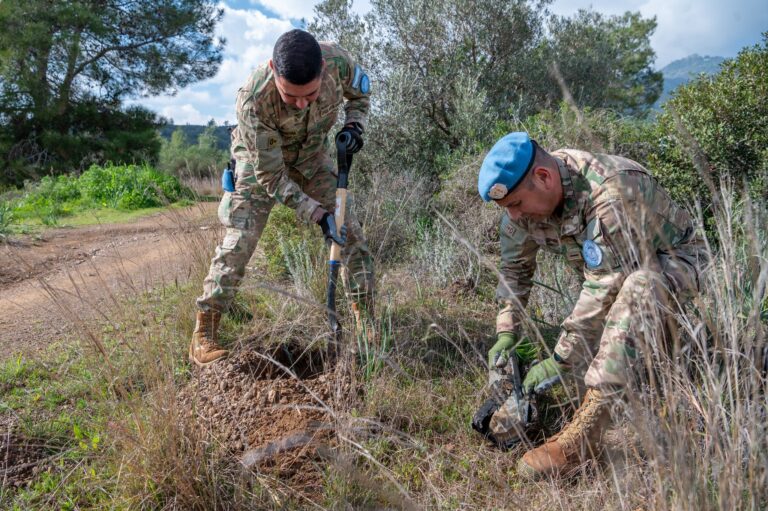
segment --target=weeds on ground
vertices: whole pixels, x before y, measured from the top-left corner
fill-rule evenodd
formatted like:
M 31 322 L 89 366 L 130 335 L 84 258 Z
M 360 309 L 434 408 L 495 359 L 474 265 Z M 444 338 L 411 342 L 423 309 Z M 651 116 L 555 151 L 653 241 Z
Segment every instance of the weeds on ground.
M 649 350 L 649 376 L 619 411 L 614 432 L 618 439 L 608 457 L 573 481 L 520 482 L 514 467 L 526 444 L 504 453 L 494 449 L 469 428 L 470 417 L 485 397 L 485 354 L 493 340 L 493 278 L 480 277 L 472 287 L 450 281 L 450 268 L 433 280 L 425 265 L 419 272 L 393 265 L 380 269 L 379 303 L 386 296 L 377 331 L 381 344 L 368 349 L 355 376 L 358 393 L 332 411 L 340 443 L 316 461 L 324 467 L 323 494 L 316 497 L 319 507 L 393 507 L 405 509 L 488 509 L 518 507 L 537 509 L 764 509 L 768 455 L 760 446 L 766 439 L 765 310 L 768 250 L 760 225 L 765 225 L 765 206 L 738 202 L 724 185 L 718 213 L 718 244 L 710 246 L 712 265 L 705 275 L 701 297 L 693 309 L 675 310 L 680 342 L 667 350 Z M 240 466 L 199 425 L 185 420 L 174 399 L 178 388 L 192 376 L 185 359 L 194 313 L 193 301 L 212 252 L 209 240 L 192 239 L 182 249 L 199 259 L 190 285 L 157 290 L 126 304 L 112 322 L 123 326 L 92 332 L 105 349 L 75 352 L 83 367 L 70 363 L 66 381 L 80 383 L 37 398 L 32 388 L 57 388 L 50 383 L 35 383 L 52 365 L 38 367 L 13 359 L 0 372 L 3 398 L 20 416 L 37 401 L 50 402 L 50 413 L 67 419 L 25 420 L 49 426 L 24 431 L 56 442 L 56 463 L 27 487 L 8 491 L 0 498 L 3 506 L 96 508 L 108 501 L 113 507 L 194 509 L 305 508 L 308 502 L 284 498 L 290 491 L 279 481 Z M 241 343 L 277 344 L 291 340 L 319 348 L 329 339 L 321 292 L 326 278 L 323 247 L 304 245 L 288 237 L 281 248 L 285 270 L 270 280 L 250 274 L 242 284 L 239 301 L 254 317 L 225 317 L 223 342 L 234 350 Z M 558 261 L 543 256 L 528 310 L 544 347 L 552 347 L 558 329 L 550 330 L 569 312 L 579 286 Z M 461 242 L 447 226 L 439 236 Z M 28 387 L 8 386 L 8 381 L 25 381 Z M 651 346 L 661 347 L 663 339 L 651 339 Z M 69 405 L 84 400 L 82 411 Z M 486 264 L 477 254 L 474 264 Z M 343 297 L 339 309 L 347 311 Z
M 103 166 L 93 165 L 79 176 L 62 175 L 55 177 L 47 176 L 35 183 L 27 183 L 22 194 L 5 204 L 4 208 L 8 210 L 6 223 L 8 228 L 14 222 L 38 222 L 46 226 L 54 226 L 59 224 L 61 218 L 80 212 L 104 209 L 133 210 L 163 206 L 192 198 L 192 191 L 182 186 L 176 177 L 160 172 L 148 165 L 108 165 Z

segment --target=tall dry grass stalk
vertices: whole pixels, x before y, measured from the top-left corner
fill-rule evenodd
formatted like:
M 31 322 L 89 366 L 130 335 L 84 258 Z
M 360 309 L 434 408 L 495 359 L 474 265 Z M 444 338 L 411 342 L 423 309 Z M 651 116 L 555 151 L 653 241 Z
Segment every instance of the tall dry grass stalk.
M 654 398 L 631 403 L 633 424 L 640 434 L 642 447 L 645 452 L 657 509 L 763 509 L 768 505 L 767 394 L 765 317 L 768 256 L 764 226 L 768 211 L 762 206 L 739 200 L 728 183 L 721 183 L 713 218 L 717 242 L 710 241 L 708 248 L 711 263 L 701 277 L 701 293 L 691 308 L 679 310 L 676 319 L 680 342 L 675 342 L 671 350 L 656 349 L 645 355 L 654 379 Z M 662 347 L 667 339 L 651 339 L 653 346 Z M 650 409 L 638 409 L 640 404 L 650 405 Z
M 316 403 L 331 415 L 340 444 L 324 456 L 327 481 L 325 501 L 304 506 L 344 509 L 363 505 L 407 509 L 481 509 L 523 507 L 527 509 L 657 509 L 668 510 L 763 509 L 768 505 L 766 425 L 765 321 L 768 250 L 763 226 L 768 215 L 765 205 L 741 201 L 728 185 L 722 185 L 714 222 L 718 241 L 709 245 L 711 263 L 700 282 L 702 291 L 692 308 L 669 304 L 678 334 L 674 343 L 662 331 L 651 337 L 642 359 L 647 375 L 617 411 L 613 452 L 597 467 L 575 480 L 521 484 L 513 467 L 523 448 L 505 454 L 486 447 L 467 426 L 485 379 L 477 329 L 468 331 L 469 320 L 479 319 L 491 325 L 495 307 L 485 298 L 448 301 L 445 288 L 450 268 L 435 283 L 406 271 L 412 258 L 393 257 L 401 271 L 381 292 L 395 295 L 384 334 L 394 348 L 376 353 L 365 379 L 355 372 L 347 401 Z M 177 249 L 191 258 L 190 287 L 181 289 L 170 312 L 158 317 L 162 299 L 144 282 L 125 282 L 130 294 L 152 296 L 149 303 L 112 296 L 102 313 L 105 320 L 130 326 L 110 333 L 111 340 L 88 319 L 80 323 L 114 382 L 127 413 L 110 424 L 111 446 L 104 456 L 117 468 L 110 488 L 116 501 L 130 509 L 231 509 L 280 508 L 292 491 L 282 483 L 236 464 L 207 429 L 176 404 L 177 387 L 187 378 L 186 349 L 193 325 L 195 295 L 199 293 L 218 234 L 189 227 L 188 220 L 180 216 Z M 282 343 L 294 339 L 311 349 L 328 341 L 322 297 L 325 261 L 304 254 L 299 244 L 291 248 L 293 283 L 267 288 L 261 280 L 245 280 L 242 289 L 250 308 L 264 316 L 241 330 L 238 342 Z M 404 194 L 381 182 L 378 194 L 369 194 L 364 216 L 377 233 L 376 250 L 383 254 L 419 238 L 414 232 L 400 233 L 406 221 L 396 211 L 421 211 L 410 194 Z M 573 281 L 560 269 L 541 275 L 543 284 L 561 291 L 559 299 L 548 302 L 546 291 L 531 301 L 546 322 L 555 323 L 572 303 Z M 457 234 L 474 261 L 497 266 L 488 256 L 489 237 L 485 226 L 473 234 L 474 243 Z M 442 226 L 471 221 L 461 206 Z M 482 224 L 496 223 L 491 213 L 485 211 Z M 530 322 L 528 329 L 537 333 L 542 323 Z M 66 309 L 64 313 L 77 319 L 77 311 Z

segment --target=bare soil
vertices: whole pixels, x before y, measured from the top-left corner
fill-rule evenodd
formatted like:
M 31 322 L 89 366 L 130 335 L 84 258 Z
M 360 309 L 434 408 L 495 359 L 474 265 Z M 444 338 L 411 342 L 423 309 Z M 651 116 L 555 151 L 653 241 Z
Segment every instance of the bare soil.
M 142 218 L 130 223 L 97 225 L 85 227 L 52 229 L 35 236 L 16 237 L 0 244 L 0 350 L 3 359 L 16 353 L 32 355 L 43 350 L 53 342 L 75 333 L 82 322 L 98 318 L 107 300 L 114 304 L 122 298 L 175 282 L 182 283 L 188 280 L 196 259 L 190 256 L 189 247 L 196 244 L 206 253 L 199 256 L 210 258 L 219 231 L 214 203 L 202 203 L 186 209 L 170 211 Z
M 0 359 L 5 359 L 20 353 L 33 357 L 41 354 L 52 343 L 66 339 L 91 323 L 108 320 L 103 311 L 116 310 L 122 300 L 168 284 L 188 282 L 194 267 L 209 260 L 220 234 L 214 204 L 207 203 L 181 211 L 158 214 L 129 223 L 49 230 L 38 236 L 19 237 L 0 245 Z M 254 469 L 278 485 L 285 485 L 314 501 L 322 491 L 322 473 L 319 450 L 336 445 L 333 411 L 350 393 L 350 380 L 339 368 L 329 369 L 317 353 L 309 355 L 287 346 L 259 351 L 257 341 L 239 342 L 228 359 L 203 369 L 194 368 L 194 375 L 177 396 L 183 410 L 189 410 L 196 425 L 205 428 L 220 445 L 247 468 Z M 23 485 L 57 456 L 43 445 L 15 435 L 15 421 L 7 415 L 0 423 L 5 433 L 0 442 L 0 478 L 4 485 Z
M 179 398 L 181 409 L 192 411 L 197 424 L 201 425 L 247 468 L 254 469 L 281 485 L 288 485 L 293 492 L 301 492 L 308 500 L 316 500 L 321 492 L 323 481 L 321 451 L 337 444 L 333 411 L 338 409 L 338 396 L 348 397 L 350 393 L 349 379 L 338 365 L 327 366 L 318 353 L 305 354 L 287 345 L 266 351 L 246 347 L 234 353 L 225 361 L 197 370 L 197 374 L 181 392 Z

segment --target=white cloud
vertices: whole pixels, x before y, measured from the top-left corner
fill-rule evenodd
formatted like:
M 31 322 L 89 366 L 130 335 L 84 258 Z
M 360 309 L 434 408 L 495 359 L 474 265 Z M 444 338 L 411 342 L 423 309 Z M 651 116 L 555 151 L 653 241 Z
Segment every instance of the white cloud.
M 158 112 L 159 114 L 167 119 L 172 119 L 175 125 L 191 124 L 194 125 L 205 125 L 211 118 L 211 116 L 203 114 L 192 104 L 187 103 L 182 105 L 177 104 L 164 106 Z
M 646 19 L 656 15 L 657 27 L 651 39 L 651 44 L 657 54 L 656 67 L 661 68 L 672 61 L 694 54 L 732 57 L 744 46 L 759 42 L 761 32 L 768 27 L 768 10 L 764 0 L 732 0 L 726 3 L 719 0 L 631 0 L 619 2 L 612 0 L 556 0 L 550 9 L 558 15 L 571 15 L 581 8 L 591 8 L 606 14 L 620 14 L 627 11 L 639 11 Z
M 227 42 L 222 63 L 217 73 L 213 78 L 195 84 L 181 91 L 175 96 L 161 96 L 130 102 L 141 104 L 157 112 L 164 117 L 173 119 L 176 124 L 206 124 L 212 117 L 219 125 L 225 121 L 235 122 L 234 106 L 236 93 L 239 87 L 243 85 L 252 71 L 261 64 L 269 59 L 275 42 L 281 34 L 293 28 L 289 20 L 268 17 L 258 10 L 233 9 L 221 2 L 220 7 L 224 9 L 224 15 L 217 31 L 217 36 L 226 38 Z
M 314 7 L 318 2 L 314 0 L 251 0 L 254 5 L 261 5 L 284 18 L 297 19 L 303 18 L 310 21 L 314 14 Z

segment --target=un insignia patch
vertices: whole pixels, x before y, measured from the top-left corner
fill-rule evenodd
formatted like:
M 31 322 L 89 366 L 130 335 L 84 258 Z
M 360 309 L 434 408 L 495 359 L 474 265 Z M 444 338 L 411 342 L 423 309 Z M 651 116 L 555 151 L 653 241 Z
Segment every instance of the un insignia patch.
M 500 183 L 495 183 L 490 189 L 488 195 L 491 199 L 498 200 L 502 199 L 506 196 L 508 192 L 508 188 L 504 184 Z
M 591 269 L 597 268 L 602 262 L 603 258 L 603 254 L 599 246 L 593 240 L 586 240 L 582 247 L 582 255 L 587 267 Z

